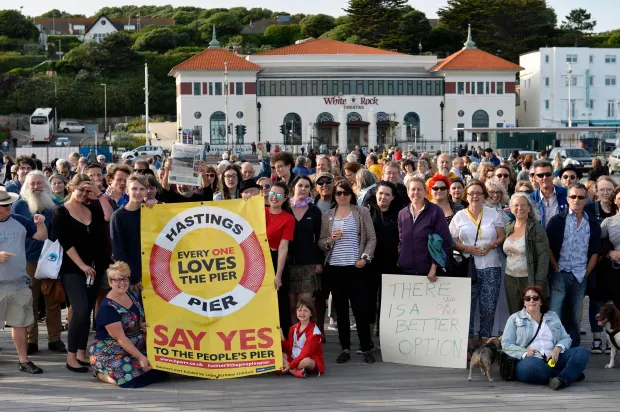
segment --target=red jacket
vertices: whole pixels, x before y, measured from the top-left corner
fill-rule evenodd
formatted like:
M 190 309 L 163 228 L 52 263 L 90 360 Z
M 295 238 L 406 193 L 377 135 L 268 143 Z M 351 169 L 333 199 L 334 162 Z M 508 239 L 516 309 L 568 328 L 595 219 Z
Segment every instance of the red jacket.
M 323 337 L 319 329 L 314 322 L 310 322 L 305 330 L 300 331 L 300 322 L 290 328 L 288 339 L 282 340 L 282 346 L 290 361 L 288 366 L 294 370 L 302 359 L 310 357 L 313 360 L 319 373 L 324 373 L 325 367 L 322 344 Z M 293 359 L 293 349 L 297 350 L 300 349 L 300 352 Z

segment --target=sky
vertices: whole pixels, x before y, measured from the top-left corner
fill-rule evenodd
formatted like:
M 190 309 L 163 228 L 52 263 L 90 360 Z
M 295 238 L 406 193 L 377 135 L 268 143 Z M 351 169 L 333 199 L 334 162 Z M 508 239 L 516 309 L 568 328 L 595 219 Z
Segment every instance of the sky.
M 94 2 L 71 0 L 56 0 L 51 3 L 47 0 L 18 0 L 15 4 L 15 8 L 23 7 L 23 13 L 30 16 L 36 16 L 54 8 L 77 14 L 93 15 L 97 10 L 104 6 L 112 7 L 126 5 L 162 5 L 171 4 L 176 7 L 181 6 L 195 6 L 205 8 L 211 8 L 222 7 L 227 8 L 241 6 L 249 8 L 260 7 L 276 11 L 284 11 L 294 14 L 298 13 L 313 14 L 323 13 L 335 16 L 344 15 L 343 8 L 347 7 L 348 1 L 344 0 L 206 0 L 106 0 Z M 582 0 L 548 0 L 549 4 L 555 9 L 560 23 L 572 9 L 584 7 L 592 14 L 592 18 L 598 22 L 595 31 L 606 31 L 620 28 L 620 9 L 618 5 L 618 0 L 595 0 L 587 3 Z M 409 0 L 409 4 L 413 7 L 424 12 L 428 18 L 435 18 L 437 9 L 446 5 L 447 0 Z

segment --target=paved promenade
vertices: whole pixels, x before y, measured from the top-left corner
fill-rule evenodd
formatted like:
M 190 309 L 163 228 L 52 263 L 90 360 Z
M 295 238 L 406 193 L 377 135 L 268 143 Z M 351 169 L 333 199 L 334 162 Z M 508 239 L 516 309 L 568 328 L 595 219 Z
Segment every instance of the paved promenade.
M 467 370 L 416 367 L 383 363 L 379 353 L 375 365 L 365 365 L 361 355 L 352 355 L 352 361 L 343 365 L 334 363 L 339 350 L 336 332 L 328 332 L 325 352 L 327 373 L 320 377 L 310 377 L 304 381 L 290 376 L 265 375 L 233 380 L 214 381 L 174 376 L 167 382 L 136 390 L 124 390 L 101 383 L 88 374 L 74 374 L 65 369 L 65 356 L 47 351 L 47 340 L 41 339 L 39 347 L 44 349 L 30 359 L 45 370 L 44 374 L 32 376 L 18 371 L 16 353 L 10 338 L 10 329 L 0 330 L 0 411 L 28 412 L 35 411 L 148 411 L 266 411 L 411 411 L 415 410 L 494 411 L 615 411 L 620 410 L 620 367 L 610 370 L 602 368 L 609 355 L 595 355 L 586 371 L 586 380 L 560 392 L 555 392 L 544 386 L 535 386 L 501 381 L 498 365 L 494 365 L 493 374 L 496 382 L 488 382 L 477 372 L 473 382 L 467 382 Z M 592 338 L 589 333 L 582 341 L 589 347 Z M 42 338 L 46 337 L 44 322 L 40 324 Z M 355 336 L 352 348 L 358 347 Z M 62 338 L 66 342 L 66 331 Z

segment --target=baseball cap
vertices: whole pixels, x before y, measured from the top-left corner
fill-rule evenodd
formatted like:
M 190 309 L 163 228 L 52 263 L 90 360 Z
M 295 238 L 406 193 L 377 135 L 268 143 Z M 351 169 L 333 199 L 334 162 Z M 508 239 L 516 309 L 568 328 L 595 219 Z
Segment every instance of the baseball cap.
M 332 173 L 326 172 L 322 172 L 317 174 L 316 179 L 317 183 L 321 178 L 332 179 L 332 181 L 334 177 Z

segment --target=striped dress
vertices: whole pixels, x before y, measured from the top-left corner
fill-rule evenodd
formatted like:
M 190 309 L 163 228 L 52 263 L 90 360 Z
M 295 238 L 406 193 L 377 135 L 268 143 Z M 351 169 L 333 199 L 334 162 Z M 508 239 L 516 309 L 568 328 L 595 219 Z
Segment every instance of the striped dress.
M 335 241 L 329 260 L 329 264 L 333 266 L 352 266 L 357 262 L 359 255 L 359 237 L 356 219 L 351 212 L 346 218 L 340 219 L 334 218 L 334 222 L 339 221 L 343 221 L 343 237 Z

